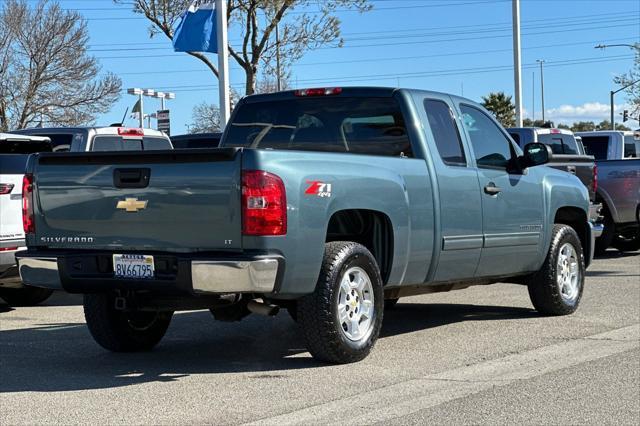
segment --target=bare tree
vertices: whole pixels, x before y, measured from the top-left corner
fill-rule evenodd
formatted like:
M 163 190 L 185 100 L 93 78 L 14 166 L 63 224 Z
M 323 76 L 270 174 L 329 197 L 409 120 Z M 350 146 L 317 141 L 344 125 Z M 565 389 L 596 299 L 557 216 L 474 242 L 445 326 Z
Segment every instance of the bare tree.
M 278 91 L 277 77 L 264 75 L 264 77 L 257 81 L 256 86 L 255 93 L 273 93 Z M 282 77 L 280 83 L 280 90 L 290 90 L 291 86 L 288 78 Z
M 43 121 L 57 125 L 74 125 L 92 122 L 98 114 L 106 112 L 120 96 L 121 80 L 110 72 L 99 79 L 101 69 L 96 60 L 87 54 L 88 33 L 85 20 L 77 12 L 63 11 L 57 3 L 41 0 L 31 8 L 26 0 L 6 0 L 0 10 L 0 131 L 28 127 Z
M 635 43 L 633 47 L 635 54 L 634 64 L 632 69 L 628 73 L 617 76 L 614 79 L 614 83 L 621 86 L 628 86 L 625 90 L 630 108 L 630 116 L 632 119 L 640 121 L 640 43 Z M 620 129 L 619 125 L 615 125 L 617 129 Z
M 363 12 L 370 10 L 369 0 L 227 0 L 229 28 L 239 30 L 242 38 L 239 46 L 229 45 L 230 54 L 245 72 L 245 92 L 248 96 L 256 91 L 256 83 L 262 67 L 267 74 L 274 75 L 276 54 L 280 53 L 281 68 L 285 69 L 303 56 L 305 52 L 325 45 L 342 46 L 340 20 L 334 13 L 339 9 L 351 9 Z M 113 0 L 117 3 L 128 4 L 133 2 L 133 11 L 142 14 L 151 22 L 150 33 L 152 37 L 160 33 L 173 40 L 173 28 L 192 0 Z M 218 77 L 218 69 L 203 53 L 195 52 L 187 52 L 203 62 Z M 279 30 L 279 43 L 275 41 L 276 26 Z
M 220 132 L 220 112 L 218 106 L 204 102 L 202 102 L 194 107 L 192 113 L 192 122 L 188 127 L 189 133 L 203 133 Z

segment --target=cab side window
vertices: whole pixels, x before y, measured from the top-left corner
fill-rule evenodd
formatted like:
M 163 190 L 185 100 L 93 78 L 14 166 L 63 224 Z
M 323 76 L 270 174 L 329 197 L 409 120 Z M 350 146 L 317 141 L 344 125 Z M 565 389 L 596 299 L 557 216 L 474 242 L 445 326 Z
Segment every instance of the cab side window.
M 452 111 L 446 103 L 440 100 L 426 99 L 424 103 L 430 128 L 434 138 L 440 156 L 445 164 L 456 166 L 466 166 L 466 160 L 460 136 Z
M 488 168 L 507 169 L 509 163 L 513 156 L 513 149 L 509 140 L 503 133 L 495 122 L 479 109 L 468 105 L 460 104 L 463 124 L 469 135 L 478 167 Z

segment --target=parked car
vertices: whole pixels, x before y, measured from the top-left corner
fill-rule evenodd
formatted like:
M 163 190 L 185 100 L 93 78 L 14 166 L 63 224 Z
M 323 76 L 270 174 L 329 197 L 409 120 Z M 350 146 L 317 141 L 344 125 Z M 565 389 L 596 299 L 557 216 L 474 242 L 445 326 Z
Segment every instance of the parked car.
M 329 88 L 301 90 L 250 96 L 238 102 L 218 149 L 164 153 L 81 153 L 41 154 L 30 159 L 23 197 L 28 250 L 18 255 L 21 276 L 29 284 L 84 294 L 84 312 L 90 333 L 99 344 L 111 351 L 149 350 L 161 340 L 175 310 L 210 309 L 216 319 L 234 321 L 252 312 L 270 315 L 285 307 L 302 327 L 309 351 L 317 359 L 339 363 L 362 360 L 375 344 L 382 322 L 384 305 L 391 307 L 400 297 L 499 282 L 526 284 L 534 307 L 542 314 L 563 315 L 576 311 L 582 297 L 585 271 L 593 256 L 593 231 L 588 220 L 589 200 L 588 191 L 576 177 L 541 165 L 554 156 L 546 145 L 534 143 L 521 150 L 492 116 L 477 103 L 453 95 L 417 90 L 382 88 Z
M 68 151 L 75 152 L 98 151 L 128 151 L 173 149 L 170 140 L 165 133 L 152 129 L 130 128 L 118 126 L 111 126 L 107 127 L 70 127 L 48 128 L 34 128 L 18 130 L 11 133 L 27 135 L 42 136 L 50 138 L 55 152 Z
M 0 133 L 0 297 L 10 304 L 15 306 L 34 305 L 47 299 L 51 294 L 53 290 L 35 287 L 24 286 L 19 276 L 15 256 L 16 252 L 25 249 L 24 234 L 22 220 L 22 197 L 21 193 L 24 173 L 28 156 L 32 153 L 39 152 L 51 152 L 52 148 L 51 142 L 48 138 Z
M 598 173 L 598 187 L 595 201 L 603 205 L 602 211 L 604 228 L 602 234 L 596 241 L 596 251 L 601 255 L 610 245 L 622 251 L 636 250 L 640 249 L 640 220 L 637 215 L 640 204 L 640 151 L 638 146 L 640 142 L 640 134 L 628 131 L 577 132 L 582 138 L 585 150 L 595 156 Z
M 174 149 L 210 148 L 215 148 L 219 146 L 220 141 L 222 134 L 220 131 L 215 133 L 208 133 L 188 134 L 172 136 L 171 139 Z
M 570 130 L 553 128 L 522 127 L 524 128 L 508 128 L 507 131 L 518 145 L 522 148 L 529 143 L 536 142 L 543 143 L 550 146 L 554 155 L 548 166 L 571 173 L 577 176 L 583 183 L 588 188 L 591 200 L 595 200 L 596 171 L 594 157 L 590 155 L 585 155 L 577 141 L 574 135 Z M 591 210 L 597 216 L 597 207 Z
M 640 157 L 640 136 L 632 131 L 610 131 L 576 132 L 581 138 L 587 154 L 594 156 L 596 160 L 615 160 Z

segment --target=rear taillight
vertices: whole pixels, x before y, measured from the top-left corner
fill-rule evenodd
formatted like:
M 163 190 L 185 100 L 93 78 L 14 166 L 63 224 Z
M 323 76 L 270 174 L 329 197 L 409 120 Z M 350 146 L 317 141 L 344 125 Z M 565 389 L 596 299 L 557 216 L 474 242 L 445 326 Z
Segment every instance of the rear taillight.
M 35 225 L 33 205 L 33 175 L 29 174 L 25 174 L 23 178 L 22 193 L 22 205 L 23 227 L 25 233 L 35 233 Z
M 0 183 L 0 195 L 4 195 L 9 194 L 11 193 L 14 187 L 14 184 L 4 184 Z
M 14 251 L 18 250 L 19 247 L 3 247 L 5 248 L 0 248 L 0 252 Z
M 596 193 L 598 188 L 598 179 L 597 168 L 597 164 L 594 164 L 593 171 L 593 192 Z
M 285 235 L 287 231 L 287 213 L 285 188 L 282 179 L 275 175 L 264 171 L 254 170 L 248 170 L 242 172 L 242 211 L 243 235 L 266 236 Z

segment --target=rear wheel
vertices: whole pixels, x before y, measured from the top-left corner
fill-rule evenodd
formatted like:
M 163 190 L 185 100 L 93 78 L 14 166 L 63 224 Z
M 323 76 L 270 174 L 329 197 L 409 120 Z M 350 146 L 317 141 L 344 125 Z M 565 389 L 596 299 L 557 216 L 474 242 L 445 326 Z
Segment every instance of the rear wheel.
M 627 234 L 617 235 L 614 239 L 612 245 L 620 251 L 633 251 L 640 250 L 640 230 L 638 230 L 633 233 L 631 231 Z
M 574 229 L 566 225 L 556 224 L 553 229 L 552 242 L 545 261 L 540 270 L 529 279 L 528 286 L 529 293 L 532 303 L 538 312 L 548 315 L 564 315 L 573 313 L 577 308 L 580 302 L 584 287 L 585 265 L 582 245 Z
M 604 254 L 605 250 L 612 244 L 615 235 L 614 232 L 615 225 L 612 218 L 610 213 L 605 205 L 602 211 L 603 217 L 602 224 L 604 228 L 601 236 L 596 239 L 595 244 L 595 254 L 600 255 Z
M 308 348 L 313 357 L 320 360 L 336 363 L 348 363 L 361 360 L 366 357 L 376 342 L 382 322 L 384 305 L 381 276 L 375 260 L 369 251 L 362 245 L 351 242 L 332 242 L 325 245 L 325 253 L 320 276 L 314 293 L 299 299 L 297 313 L 298 322 L 302 327 Z
M 43 302 L 51 296 L 53 292 L 53 290 L 42 288 L 27 286 L 20 288 L 4 288 L 0 289 L 0 297 L 6 301 L 11 306 L 17 307 L 26 306 L 33 306 Z
M 115 297 L 111 294 L 86 294 L 83 301 L 85 318 L 90 332 L 97 343 L 108 350 L 116 352 L 130 352 L 151 350 L 154 346 L 158 344 L 166 332 L 174 312 L 123 311 L 115 309 Z

